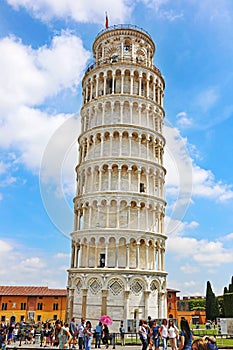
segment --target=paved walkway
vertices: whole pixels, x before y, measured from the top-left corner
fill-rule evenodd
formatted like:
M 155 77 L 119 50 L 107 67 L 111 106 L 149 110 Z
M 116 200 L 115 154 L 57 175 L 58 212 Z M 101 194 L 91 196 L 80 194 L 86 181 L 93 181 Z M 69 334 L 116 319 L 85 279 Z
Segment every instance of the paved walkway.
M 6 349 L 13 350 L 24 350 L 22 349 L 29 350 L 55 350 L 59 350 L 58 347 L 52 346 L 40 346 L 40 343 L 30 344 L 25 344 L 23 340 L 20 347 L 20 341 L 15 342 L 17 343 L 13 343 L 9 345 L 7 345 Z M 142 347 L 141 344 L 134 345 L 130 345 L 122 346 L 116 343 L 115 348 L 113 345 L 109 345 L 108 350 L 115 350 L 113 349 L 120 350 L 141 350 Z M 224 350 L 226 350 L 233 349 L 233 343 L 232 341 L 232 346 L 227 346 L 227 348 L 223 348 L 221 345 L 221 341 L 222 340 L 218 341 L 218 345 L 219 349 Z M 106 350 L 106 348 L 104 345 L 100 345 L 102 350 Z M 95 350 L 95 347 L 93 343 L 92 348 L 92 350 Z M 171 350 L 170 346 L 168 344 L 168 350 Z M 76 350 L 78 350 L 78 346 L 76 346 Z M 159 348 L 162 350 L 162 347 Z
M 13 343 L 9 345 L 7 345 L 6 349 L 29 349 L 27 350 L 31 349 L 38 350 L 36 349 L 43 350 L 58 350 L 58 347 L 50 346 L 44 346 L 40 347 L 40 344 L 24 344 L 24 342 L 21 343 L 21 347 L 19 344 L 19 341 L 15 342 L 17 343 Z M 114 350 L 112 349 L 123 350 L 141 350 L 142 346 L 140 345 L 130 345 L 122 346 L 117 344 L 114 349 L 113 345 L 109 345 L 108 350 Z M 105 350 L 106 348 L 103 344 L 100 349 Z M 92 349 L 94 350 L 95 348 L 94 344 L 93 346 L 92 344 Z M 78 347 L 76 347 L 76 350 L 78 350 Z

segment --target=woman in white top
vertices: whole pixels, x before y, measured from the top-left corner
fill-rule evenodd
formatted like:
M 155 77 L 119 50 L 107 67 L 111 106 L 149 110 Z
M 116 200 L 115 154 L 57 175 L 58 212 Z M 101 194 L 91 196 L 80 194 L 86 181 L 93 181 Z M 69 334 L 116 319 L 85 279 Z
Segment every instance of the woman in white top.
M 168 320 L 164 319 L 163 318 L 161 326 L 159 331 L 161 336 L 162 342 L 163 350 L 166 350 L 167 348 L 167 342 L 168 334 L 167 321 Z
M 145 321 L 144 320 L 140 320 L 139 323 L 138 331 L 142 345 L 142 350 L 147 350 L 148 342 L 147 325 Z
M 168 329 L 168 335 L 170 343 L 171 349 L 173 350 L 177 350 L 177 337 L 179 332 L 177 327 L 174 324 L 173 320 L 169 320 Z

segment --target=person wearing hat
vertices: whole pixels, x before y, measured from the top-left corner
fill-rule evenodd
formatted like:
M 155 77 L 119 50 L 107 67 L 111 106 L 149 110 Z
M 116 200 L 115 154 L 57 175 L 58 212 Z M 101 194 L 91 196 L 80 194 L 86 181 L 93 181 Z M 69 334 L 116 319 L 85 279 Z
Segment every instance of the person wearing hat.
M 216 343 L 216 338 L 213 336 L 206 336 L 202 338 L 206 341 L 207 341 L 207 344 L 208 350 L 218 350 L 218 347 Z

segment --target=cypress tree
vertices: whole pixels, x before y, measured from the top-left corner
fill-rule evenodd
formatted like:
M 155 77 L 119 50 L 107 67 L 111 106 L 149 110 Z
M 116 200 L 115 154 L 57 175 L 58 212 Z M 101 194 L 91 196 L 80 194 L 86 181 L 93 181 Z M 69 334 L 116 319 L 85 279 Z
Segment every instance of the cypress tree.
M 206 296 L 206 316 L 207 320 L 211 320 L 211 321 L 215 320 L 219 313 L 218 310 L 218 303 L 214 293 L 212 290 L 211 284 L 210 281 L 207 281 Z
M 232 293 L 233 291 L 233 277 L 232 275 L 231 282 L 229 285 L 229 293 Z
M 224 288 L 224 293 L 223 297 L 224 309 L 225 317 L 233 317 L 233 306 L 232 308 L 233 302 L 233 277 L 232 275 L 231 282 L 229 285 L 229 288 L 225 287 Z

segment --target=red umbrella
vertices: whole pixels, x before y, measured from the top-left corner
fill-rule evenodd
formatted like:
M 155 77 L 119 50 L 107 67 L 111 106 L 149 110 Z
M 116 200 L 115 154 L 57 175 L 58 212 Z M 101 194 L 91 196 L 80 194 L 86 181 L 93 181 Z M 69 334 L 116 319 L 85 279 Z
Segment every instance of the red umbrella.
M 113 321 L 112 320 L 109 316 L 105 315 L 101 316 L 100 316 L 99 320 L 102 324 L 107 325 L 111 325 Z

